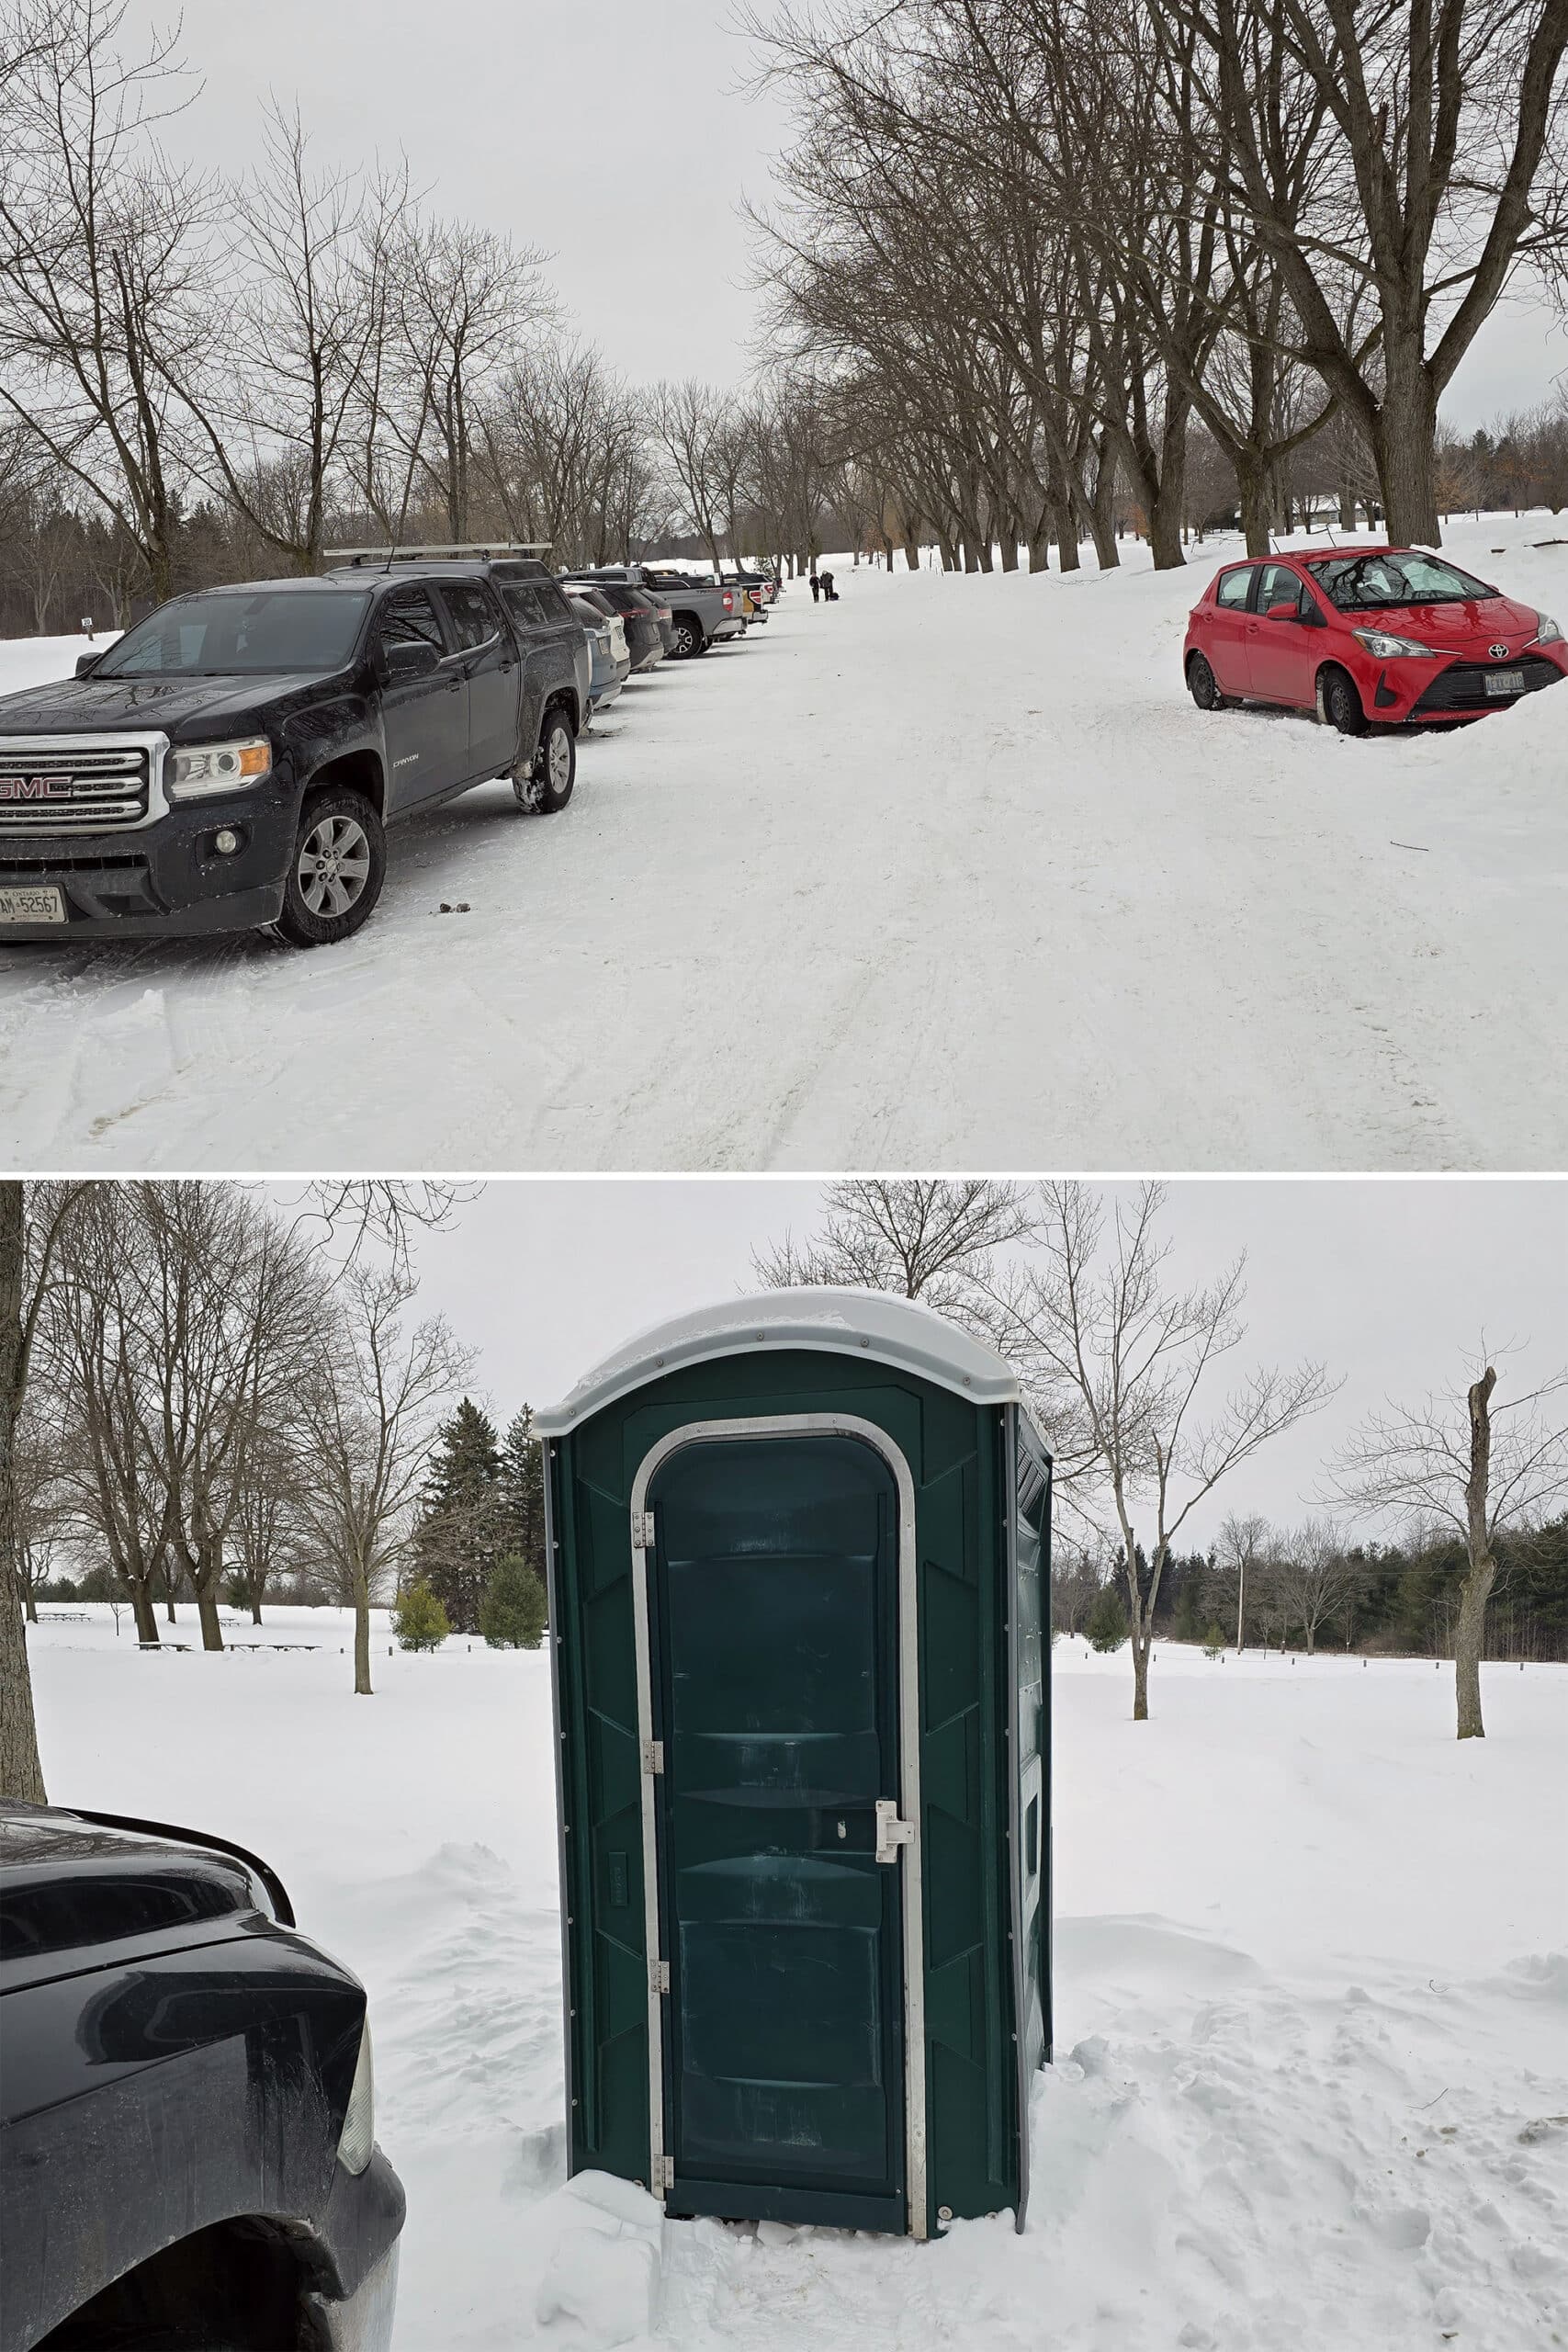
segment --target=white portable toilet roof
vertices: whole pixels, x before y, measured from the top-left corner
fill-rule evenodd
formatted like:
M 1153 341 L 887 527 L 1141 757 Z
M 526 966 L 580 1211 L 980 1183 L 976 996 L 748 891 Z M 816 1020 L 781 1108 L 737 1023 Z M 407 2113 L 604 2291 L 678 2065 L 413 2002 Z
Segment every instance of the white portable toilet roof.
M 563 1435 L 596 1412 L 660 1375 L 688 1365 L 758 1350 L 796 1347 L 860 1356 L 898 1367 L 978 1403 L 1001 1405 L 1021 1400 L 1016 1372 L 999 1353 L 919 1303 L 881 1292 L 845 1287 L 801 1286 L 762 1293 L 688 1312 L 638 1333 L 583 1376 L 559 1405 L 535 1414 L 535 1429 L 544 1437 Z

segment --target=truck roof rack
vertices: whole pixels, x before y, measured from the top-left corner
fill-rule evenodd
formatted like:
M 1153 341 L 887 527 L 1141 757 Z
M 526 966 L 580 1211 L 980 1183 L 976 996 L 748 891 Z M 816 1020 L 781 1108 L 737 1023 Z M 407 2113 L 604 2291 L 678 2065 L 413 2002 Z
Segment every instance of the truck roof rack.
M 522 556 L 541 558 L 548 553 L 553 543 L 490 542 L 426 544 L 336 548 L 325 550 L 325 560 L 355 567 L 374 562 L 385 563 L 422 560 L 492 559 Z

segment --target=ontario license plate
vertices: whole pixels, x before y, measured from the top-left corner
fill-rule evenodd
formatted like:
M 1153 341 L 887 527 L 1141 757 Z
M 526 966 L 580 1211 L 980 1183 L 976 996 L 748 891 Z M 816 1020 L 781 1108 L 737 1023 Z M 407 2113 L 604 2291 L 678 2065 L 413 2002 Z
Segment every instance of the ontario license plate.
M 1483 681 L 1487 696 L 1503 696 L 1522 694 L 1526 686 L 1523 670 L 1504 670 L 1487 673 Z
M 0 887 L 0 924 L 63 923 L 68 920 L 62 890 L 56 886 Z

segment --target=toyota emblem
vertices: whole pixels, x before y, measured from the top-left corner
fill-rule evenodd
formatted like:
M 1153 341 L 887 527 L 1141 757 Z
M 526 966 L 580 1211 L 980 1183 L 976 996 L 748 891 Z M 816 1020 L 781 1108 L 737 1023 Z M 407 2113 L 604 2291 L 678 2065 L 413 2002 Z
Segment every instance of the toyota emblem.
M 1490 657 L 1495 661 L 1501 661 L 1506 658 L 1509 650 L 1506 643 L 1493 643 L 1488 650 Z

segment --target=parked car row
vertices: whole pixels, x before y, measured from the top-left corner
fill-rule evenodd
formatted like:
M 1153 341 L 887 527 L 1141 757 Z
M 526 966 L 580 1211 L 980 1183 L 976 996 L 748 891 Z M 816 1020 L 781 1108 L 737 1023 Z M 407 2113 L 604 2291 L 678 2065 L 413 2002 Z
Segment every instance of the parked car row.
M 0 941 L 161 937 L 265 929 L 298 947 L 341 943 L 367 922 L 383 887 L 388 828 L 491 778 L 510 777 L 520 808 L 543 815 L 564 809 L 574 790 L 578 737 L 637 673 L 741 634 L 766 608 L 752 585 L 629 565 L 558 577 L 535 548 L 448 547 L 343 550 L 321 578 L 251 582 L 177 597 L 77 663 L 75 678 L 0 697 Z

